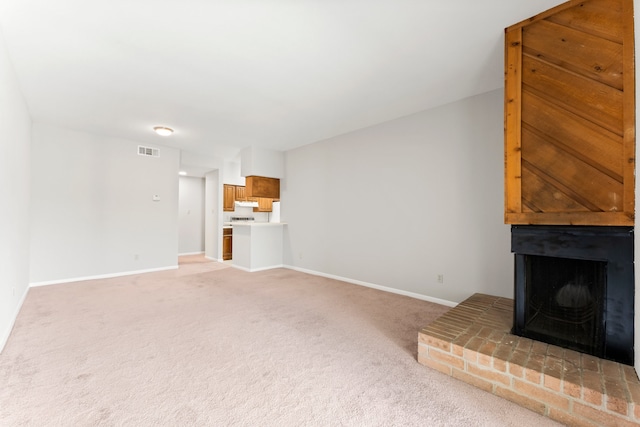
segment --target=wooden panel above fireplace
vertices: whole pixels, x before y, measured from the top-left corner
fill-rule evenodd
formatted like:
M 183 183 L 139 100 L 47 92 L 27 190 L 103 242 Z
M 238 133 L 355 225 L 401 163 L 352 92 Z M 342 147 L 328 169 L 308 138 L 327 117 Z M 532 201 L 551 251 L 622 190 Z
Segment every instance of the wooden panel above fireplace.
M 611 225 L 629 226 L 634 224 L 635 112 L 635 83 L 633 17 L 633 0 L 589 0 L 568 2 L 506 29 L 505 64 L 505 222 L 512 224 Z

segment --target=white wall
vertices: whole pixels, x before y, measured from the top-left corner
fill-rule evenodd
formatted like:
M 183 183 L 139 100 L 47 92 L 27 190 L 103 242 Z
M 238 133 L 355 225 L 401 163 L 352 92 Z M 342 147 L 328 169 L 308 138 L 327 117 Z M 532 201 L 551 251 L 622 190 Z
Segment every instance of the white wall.
M 0 201 L 0 352 L 3 349 L 23 300 L 27 293 L 29 280 L 29 229 L 30 155 L 31 122 L 28 110 L 23 98 L 11 63 L 6 50 L 4 39 L 0 29 Z
M 205 256 L 210 259 L 215 260 L 222 261 L 222 202 L 223 194 L 220 170 L 215 170 L 205 174 Z
M 285 239 L 285 265 L 459 303 L 475 292 L 513 297 L 513 260 L 510 251 L 510 229 L 503 221 L 503 92 L 499 90 L 289 151 L 285 155 L 285 178 L 281 187 L 282 221 L 288 223 Z M 437 283 L 438 274 L 444 274 L 444 284 Z
M 205 182 L 203 178 L 180 176 L 179 181 L 179 254 L 183 254 L 204 253 L 204 211 Z
M 284 174 L 284 152 L 258 147 L 247 147 L 241 150 L 241 174 L 243 177 L 250 176 L 261 176 L 275 178 L 283 178 Z
M 224 162 L 224 171 L 223 184 L 228 184 L 232 185 L 245 186 L 246 182 L 245 178 L 241 174 L 241 167 L 239 162 Z
M 42 124 L 34 124 L 31 163 L 32 194 L 31 201 L 31 255 L 30 282 L 36 284 L 173 267 L 177 265 L 178 241 L 178 179 L 179 151 L 162 146 L 159 157 L 137 156 L 137 142 L 63 129 Z M 152 201 L 153 195 L 160 195 L 160 201 Z

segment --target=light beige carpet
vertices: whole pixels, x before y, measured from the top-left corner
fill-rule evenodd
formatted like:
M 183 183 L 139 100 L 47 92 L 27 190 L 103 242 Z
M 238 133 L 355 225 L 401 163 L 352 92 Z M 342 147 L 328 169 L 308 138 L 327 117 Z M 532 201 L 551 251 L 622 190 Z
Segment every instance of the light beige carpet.
M 249 274 L 216 262 L 184 262 L 178 270 L 119 278 L 72 283 L 31 289 L 4 352 L 0 356 L 0 426 L 474 426 L 550 426 L 559 424 L 416 363 L 417 331 L 448 308 L 405 297 L 283 269 Z

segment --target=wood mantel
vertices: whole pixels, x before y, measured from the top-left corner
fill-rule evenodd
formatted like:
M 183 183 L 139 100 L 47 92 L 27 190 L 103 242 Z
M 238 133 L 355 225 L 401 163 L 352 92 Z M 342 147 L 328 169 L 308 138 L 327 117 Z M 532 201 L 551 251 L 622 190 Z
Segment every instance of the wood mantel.
M 505 29 L 505 222 L 512 224 L 608 225 L 633 225 L 635 200 L 635 90 L 633 0 L 588 0 L 569 2 Z

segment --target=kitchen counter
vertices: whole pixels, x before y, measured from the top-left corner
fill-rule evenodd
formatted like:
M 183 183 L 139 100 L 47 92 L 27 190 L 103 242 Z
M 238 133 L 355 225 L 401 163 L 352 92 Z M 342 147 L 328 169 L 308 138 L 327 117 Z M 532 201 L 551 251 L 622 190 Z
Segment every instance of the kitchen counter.
M 283 234 L 285 223 L 258 222 L 244 221 L 233 222 L 233 267 L 251 272 L 283 267 Z
M 233 226 L 279 226 L 286 225 L 286 223 L 264 222 L 242 221 L 236 221 L 238 222 L 229 223 Z

